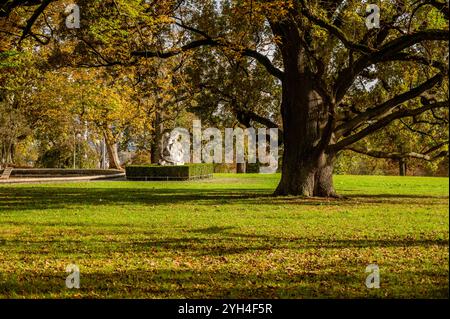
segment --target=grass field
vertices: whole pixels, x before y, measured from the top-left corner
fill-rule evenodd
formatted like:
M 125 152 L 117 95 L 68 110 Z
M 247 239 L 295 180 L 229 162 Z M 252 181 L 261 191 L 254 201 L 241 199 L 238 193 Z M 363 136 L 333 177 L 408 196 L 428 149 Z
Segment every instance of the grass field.
M 448 178 L 353 176 L 336 176 L 335 181 L 338 192 L 346 197 L 338 200 L 306 199 L 294 197 L 274 198 L 270 196 L 280 175 L 216 175 L 213 180 L 186 182 L 102 182 L 38 185 L 20 185 L 0 186 L 0 298 L 296 298 L 407 298 L 411 297 L 434 298 L 448 298 L 449 226 Z M 66 266 L 72 263 L 79 265 L 81 276 L 81 289 L 72 290 L 65 288 Z M 382 281 L 380 289 L 367 289 L 365 267 L 370 264 L 378 264 Z

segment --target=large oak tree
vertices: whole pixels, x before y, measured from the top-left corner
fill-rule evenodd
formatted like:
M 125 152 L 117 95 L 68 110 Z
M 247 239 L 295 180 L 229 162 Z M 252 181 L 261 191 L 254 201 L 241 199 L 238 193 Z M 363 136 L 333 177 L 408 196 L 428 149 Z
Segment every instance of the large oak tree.
M 206 47 L 231 57 L 252 59 L 264 66 L 267 71 L 279 80 L 282 91 L 281 109 L 284 147 L 282 177 L 276 191 L 277 195 L 336 196 L 332 179 L 333 166 L 337 153 L 347 149 L 355 149 L 355 145 L 374 133 L 402 119 L 426 117 L 448 117 L 448 3 L 440 0 L 402 1 L 385 1 L 376 3 L 381 7 L 380 28 L 366 28 L 366 1 L 273 0 L 269 1 L 256 0 L 224 1 L 205 0 L 150 2 L 118 1 L 77 1 L 90 18 L 83 23 L 95 25 L 88 30 L 79 32 L 78 37 L 92 55 L 101 62 L 95 66 L 109 66 L 117 64 L 139 63 L 139 59 L 169 59 L 179 55 L 200 53 Z M 26 5 L 39 3 L 39 7 L 24 25 L 22 38 L 33 33 L 31 26 L 51 1 L 21 1 Z M 359 98 L 361 87 L 368 92 L 388 88 L 384 94 L 379 94 L 372 100 Z M 394 70 L 417 70 L 406 86 Z M 2 12 L 12 9 L 7 6 Z
M 360 1 L 238 1 L 226 2 L 230 8 L 228 21 L 247 28 L 247 33 L 240 28 L 230 36 L 226 29 L 229 25 L 222 23 L 224 29 L 206 30 L 197 25 L 184 22 L 182 16 L 175 20 L 176 25 L 193 33 L 193 40 L 180 47 L 162 51 L 144 50 L 133 52 L 133 56 L 168 58 L 186 51 L 206 46 L 223 48 L 253 58 L 266 67 L 267 71 L 281 81 L 283 100 L 281 106 L 284 148 L 282 176 L 276 195 L 336 196 L 331 177 L 336 154 L 397 120 L 421 115 L 427 112 L 448 109 L 448 96 L 432 94 L 448 80 L 448 4 L 437 1 L 393 1 L 380 4 L 382 16 L 380 29 L 365 27 L 365 8 Z M 359 105 L 353 93 L 355 87 L 364 77 L 376 82 L 389 83 L 394 74 L 387 72 L 378 72 L 381 65 L 390 64 L 394 66 L 412 67 L 422 70 L 426 69 L 407 90 L 392 94 L 382 101 L 373 101 L 374 105 Z M 256 39 L 248 48 L 248 37 L 253 36 L 251 23 L 270 26 L 273 42 L 279 50 L 282 64 L 281 69 L 269 58 L 256 50 L 258 44 Z M 195 16 L 195 11 L 184 16 Z M 355 12 L 359 9 L 364 9 L 359 15 Z

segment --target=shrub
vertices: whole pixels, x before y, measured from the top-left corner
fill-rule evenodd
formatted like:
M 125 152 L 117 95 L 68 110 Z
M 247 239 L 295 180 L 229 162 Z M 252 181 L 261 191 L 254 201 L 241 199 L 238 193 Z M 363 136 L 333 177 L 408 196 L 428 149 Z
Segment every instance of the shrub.
M 149 165 L 134 165 L 126 166 L 126 175 L 128 180 L 184 180 L 204 178 L 211 178 L 214 171 L 214 164 L 187 164 L 182 166 L 171 166 Z

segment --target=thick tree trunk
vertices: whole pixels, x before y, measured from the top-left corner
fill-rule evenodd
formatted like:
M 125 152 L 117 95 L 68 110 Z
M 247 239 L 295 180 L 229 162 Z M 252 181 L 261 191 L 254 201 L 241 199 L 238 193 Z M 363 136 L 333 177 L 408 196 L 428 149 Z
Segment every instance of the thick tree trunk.
M 327 120 L 327 107 L 312 87 L 312 80 L 303 74 L 294 71 L 292 76 L 283 85 L 283 96 L 282 113 L 285 145 L 282 168 L 282 177 L 275 194 L 280 195 L 291 195 L 328 197 L 336 195 L 333 187 L 332 176 L 334 160 L 334 155 L 326 154 L 318 148 Z
M 309 65 L 307 54 L 301 45 L 302 40 L 295 22 L 288 20 L 272 22 L 271 24 L 274 34 L 280 37 L 281 41 L 280 48 L 283 57 L 284 69 L 284 75 L 282 89 L 282 103 L 281 108 L 284 136 L 283 135 L 284 149 L 281 180 L 274 195 L 291 195 L 328 197 L 336 195 L 333 186 L 332 176 L 334 159 L 334 155 L 326 154 L 324 145 L 321 143 L 328 120 L 329 108 L 314 88 L 315 79 Z
M 324 196 L 335 196 L 332 180 L 333 157 L 324 153 L 319 147 L 328 118 L 328 108 L 313 87 L 314 79 L 308 69 L 304 64 L 305 58 L 304 51 L 299 44 L 297 30 L 287 25 L 283 25 L 280 30 L 285 38 L 282 50 L 285 69 L 285 77 L 283 83 L 283 99 L 281 108 L 284 134 L 284 149 L 281 180 L 275 193 L 277 195 Z
M 122 169 L 119 158 L 118 153 L 118 145 L 110 135 L 108 132 L 104 132 L 105 142 L 108 155 L 109 163 L 109 169 Z
M 337 193 L 335 192 L 333 180 L 334 156 L 322 153 L 319 159 L 315 158 L 307 157 L 300 161 L 283 161 L 282 175 L 281 180 L 275 192 L 276 195 L 286 196 L 287 195 L 297 195 L 309 197 L 315 196 L 318 197 L 337 197 Z M 286 152 L 284 157 L 290 157 Z
M 13 142 L 11 141 L 10 140 L 7 144 L 3 145 L 2 160 L 2 161 L 5 166 L 6 167 L 11 164 L 14 164 L 15 150 L 15 146 Z
M 118 153 L 118 148 L 117 143 L 107 143 L 106 145 L 107 147 L 109 163 L 109 169 L 122 169 L 119 158 Z
M 325 197 L 337 197 L 337 193 L 335 192 L 333 180 L 333 175 L 335 156 L 330 154 L 327 155 L 323 154 L 324 158 L 321 162 L 316 172 L 314 186 L 315 184 L 314 196 Z
M 155 164 L 159 163 L 160 159 L 161 159 L 162 145 L 162 139 L 164 131 L 164 127 L 163 116 L 162 112 L 158 111 L 155 116 L 155 118 L 153 122 L 154 132 L 154 136 L 153 140 L 151 144 L 151 163 Z
M 15 147 L 13 142 L 11 141 L 9 144 L 8 149 L 6 162 L 8 166 L 9 163 L 9 165 L 14 163 L 14 151 Z

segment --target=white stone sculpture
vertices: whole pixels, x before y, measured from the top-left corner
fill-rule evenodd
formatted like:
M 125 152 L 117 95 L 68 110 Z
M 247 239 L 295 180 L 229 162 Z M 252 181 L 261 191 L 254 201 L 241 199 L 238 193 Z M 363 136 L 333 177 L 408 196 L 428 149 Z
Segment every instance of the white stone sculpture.
M 180 137 L 180 133 L 176 131 L 172 131 L 171 133 L 166 133 L 163 135 L 162 142 L 163 147 L 161 157 L 159 164 L 165 166 L 175 166 L 184 165 L 184 151 L 182 143 L 179 141 Z

